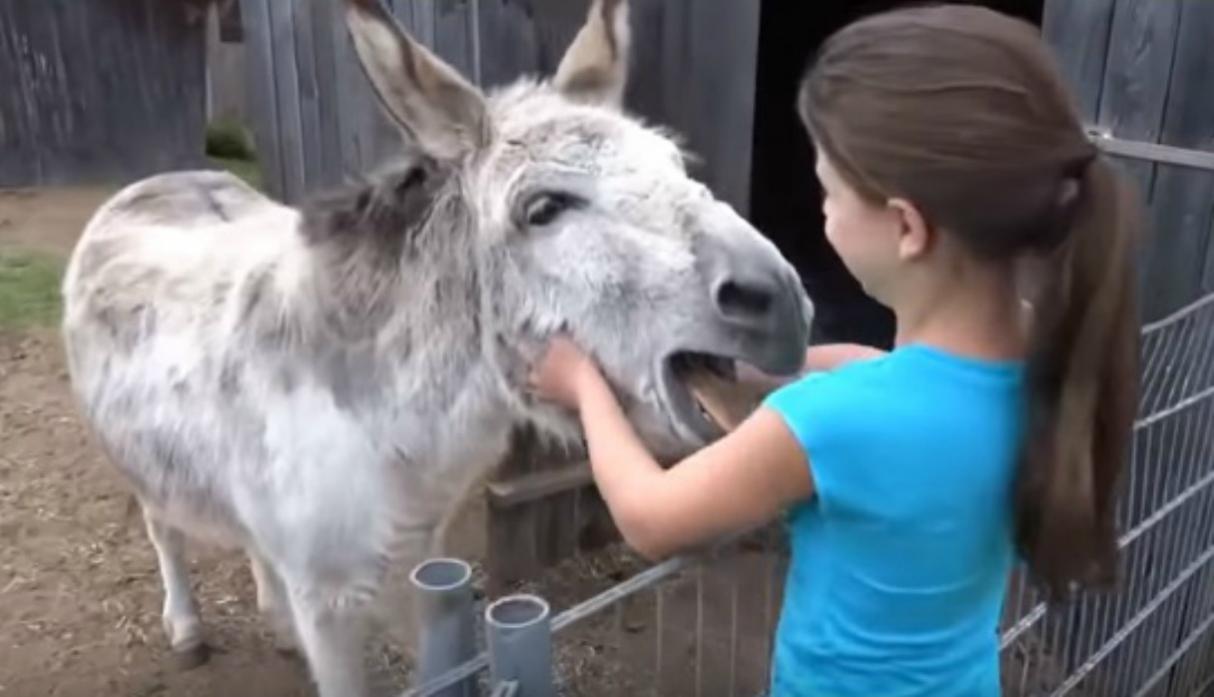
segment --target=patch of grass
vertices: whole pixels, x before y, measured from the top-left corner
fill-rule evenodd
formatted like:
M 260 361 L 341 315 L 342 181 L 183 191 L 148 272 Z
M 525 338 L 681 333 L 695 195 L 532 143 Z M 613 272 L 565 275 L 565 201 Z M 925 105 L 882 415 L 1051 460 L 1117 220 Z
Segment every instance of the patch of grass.
M 228 171 L 234 174 L 256 189 L 263 190 L 263 180 L 260 165 L 255 161 L 244 159 L 213 157 L 208 158 L 214 166 Z
M 62 260 L 50 254 L 21 249 L 0 247 L 0 329 L 16 329 L 52 326 L 59 321 L 61 312 L 60 293 L 60 282 L 64 265 Z
M 253 145 L 246 129 L 239 123 L 229 120 L 218 120 L 207 125 L 205 134 L 206 154 L 212 157 L 231 159 L 251 160 L 255 158 Z

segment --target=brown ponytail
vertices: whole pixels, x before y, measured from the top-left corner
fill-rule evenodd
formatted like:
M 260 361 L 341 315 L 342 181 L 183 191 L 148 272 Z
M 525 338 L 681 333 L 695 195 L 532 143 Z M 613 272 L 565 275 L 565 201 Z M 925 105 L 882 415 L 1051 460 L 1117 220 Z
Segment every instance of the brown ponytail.
M 1131 267 L 1140 220 L 1137 201 L 1113 167 L 1086 138 L 1071 97 L 1047 48 L 1032 26 L 986 9 L 953 5 L 906 9 L 870 16 L 839 31 L 826 42 L 802 86 L 798 108 L 815 143 L 859 194 L 878 204 L 896 195 L 914 201 L 934 225 L 960 238 L 976 255 L 994 260 L 1038 259 L 1042 268 L 1042 285 L 1034 299 L 1034 324 L 1029 352 L 1027 433 L 1018 472 L 1015 495 L 1016 545 L 1036 577 L 1057 593 L 1073 583 L 1094 583 L 1112 578 L 1117 548 L 1113 517 L 1115 490 L 1127 455 L 1137 401 L 1138 369 L 1137 316 Z
M 1138 380 L 1138 335 L 1131 263 L 1139 215 L 1134 197 L 1104 157 L 1099 157 L 1086 167 L 1080 182 L 1073 221 L 1063 242 L 1047 256 L 1044 283 L 1036 304 L 1029 362 L 1029 424 L 1017 489 L 1017 544 L 1036 572 L 1056 593 L 1070 582 L 1111 582 L 1117 553 L 1113 495 L 1127 452 L 1137 404 Z

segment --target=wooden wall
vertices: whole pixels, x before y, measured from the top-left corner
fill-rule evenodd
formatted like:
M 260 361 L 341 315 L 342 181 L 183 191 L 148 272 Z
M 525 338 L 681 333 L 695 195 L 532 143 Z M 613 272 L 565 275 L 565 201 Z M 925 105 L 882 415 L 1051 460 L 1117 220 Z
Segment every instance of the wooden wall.
M 1069 77 L 1088 121 L 1115 137 L 1214 152 L 1214 19 L 1214 3 L 1197 0 L 1048 0 L 1044 31 Z M 1214 227 L 1214 172 L 1122 159 L 1121 164 L 1137 181 L 1150 214 L 1151 228 L 1142 248 L 1143 319 L 1155 320 L 1214 289 L 1214 247 L 1209 243 Z
M 313 191 L 374 167 L 398 148 L 398 135 L 383 117 L 354 56 L 337 0 L 243 0 L 243 16 L 250 71 L 250 107 L 269 187 L 275 195 L 292 202 Z M 744 211 L 747 205 L 758 19 L 758 5 L 727 0 L 632 0 L 634 57 L 626 106 L 648 119 L 681 131 L 705 165 L 697 174 L 720 195 Z M 385 0 L 399 20 L 421 41 L 484 89 L 505 84 L 524 74 L 551 75 L 586 14 L 588 0 Z
M 197 165 L 203 159 L 205 118 L 204 25 L 199 14 L 182 3 L 148 0 L 2 0 L 0 10 L 0 186 L 57 185 L 99 181 L 122 182 L 165 169 Z
M 207 118 L 208 122 L 221 121 L 245 124 L 249 122 L 248 104 L 246 48 L 243 38 L 243 26 L 239 20 L 239 5 L 233 4 L 208 13 L 206 40 L 207 62 L 206 66 L 207 82 Z
M 1214 4 L 1200 0 L 1047 0 L 1044 32 L 1069 78 L 1088 123 L 1116 138 L 1214 152 Z M 1109 612 L 1116 621 L 1087 632 L 1083 640 L 1090 646 L 1113 645 L 1117 631 L 1130 631 L 1129 618 L 1147 609 L 1150 593 L 1179 577 L 1178 570 L 1190 564 L 1209 528 L 1197 529 L 1190 522 L 1204 515 L 1200 496 L 1187 501 L 1177 496 L 1199 464 L 1214 456 L 1207 434 L 1214 428 L 1206 412 L 1183 405 L 1190 429 L 1158 428 L 1148 434 L 1141 430 L 1125 479 L 1140 491 L 1122 505 L 1166 515 L 1159 523 L 1162 533 L 1151 546 L 1123 549 L 1123 566 L 1115 604 Z M 1214 291 L 1214 171 L 1119 157 L 1115 160 L 1135 180 L 1147 209 L 1149 223 L 1139 257 L 1142 321 L 1157 321 Z M 1208 583 L 1179 586 L 1176 620 L 1165 619 L 1150 640 L 1152 649 L 1139 648 L 1101 667 L 1105 678 L 1119 685 L 1140 685 L 1152 678 L 1164 686 L 1209 656 L 1185 647 L 1184 638 L 1197 631 L 1214 594 Z M 1195 332 L 1210 332 L 1211 327 L 1188 324 L 1182 332 L 1188 344 L 1208 347 L 1199 351 L 1154 348 L 1144 369 L 1158 382 L 1161 374 L 1186 375 L 1185 382 L 1204 380 L 1210 367 L 1209 340 Z M 1075 627 L 1076 609 L 1054 616 L 1058 627 Z M 1072 671 L 1086 657 L 1079 651 L 1067 651 L 1066 671 Z M 1178 659 L 1160 669 L 1154 657 L 1177 653 Z M 1075 637 L 1054 633 L 1074 645 Z M 1208 630 L 1201 641 L 1211 642 Z

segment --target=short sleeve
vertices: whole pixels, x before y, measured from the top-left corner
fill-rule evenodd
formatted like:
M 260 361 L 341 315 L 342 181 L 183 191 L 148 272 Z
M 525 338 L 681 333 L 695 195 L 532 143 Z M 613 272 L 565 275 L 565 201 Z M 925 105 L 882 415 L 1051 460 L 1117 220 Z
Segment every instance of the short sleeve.
M 846 368 L 835 372 L 812 374 L 772 392 L 764 401 L 764 405 L 780 416 L 804 450 L 810 469 L 816 495 L 824 505 L 835 509 L 865 507 L 872 494 L 875 474 L 864 456 L 865 424 L 871 422 L 863 413 L 861 393 L 867 391 L 854 370 Z

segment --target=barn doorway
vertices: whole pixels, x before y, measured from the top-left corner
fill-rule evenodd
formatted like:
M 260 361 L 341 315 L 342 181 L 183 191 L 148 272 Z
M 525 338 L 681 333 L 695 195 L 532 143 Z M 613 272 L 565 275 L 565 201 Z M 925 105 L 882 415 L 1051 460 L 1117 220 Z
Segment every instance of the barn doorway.
M 796 266 L 817 309 L 813 343 L 854 342 L 888 348 L 893 340 L 893 315 L 866 295 L 824 239 L 822 218 L 819 207 L 820 191 L 813 175 L 813 149 L 794 110 L 797 87 L 811 54 L 827 36 L 850 21 L 870 13 L 908 4 L 898 0 L 872 0 L 810 3 L 803 0 L 762 0 L 756 89 L 750 203 L 750 219 Z M 1041 25 L 1043 0 L 977 0 L 967 3 L 987 6 Z

